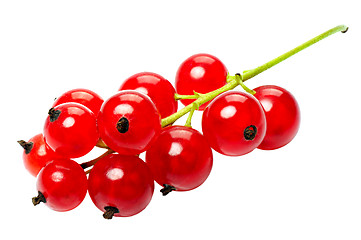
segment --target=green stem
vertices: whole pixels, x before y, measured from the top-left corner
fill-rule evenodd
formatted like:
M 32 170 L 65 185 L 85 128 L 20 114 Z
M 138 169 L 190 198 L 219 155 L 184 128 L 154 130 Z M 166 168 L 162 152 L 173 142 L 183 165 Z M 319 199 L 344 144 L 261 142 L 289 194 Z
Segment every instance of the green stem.
M 193 103 L 194 103 L 200 106 L 205 103 L 211 100 L 215 97 L 224 92 L 235 88 L 238 84 L 237 80 L 233 79 L 229 83 L 218 89 L 203 95 L 197 99 L 192 103 L 175 113 L 161 120 L 162 127 L 164 127 L 173 123 L 178 119 L 186 114 L 191 111 L 193 107 Z
M 315 37 L 304 43 L 289 51 L 270 61 L 254 69 L 250 70 L 249 70 L 243 73 L 243 81 L 245 81 L 261 73 L 266 70 L 283 61 L 299 52 L 308 47 L 324 39 L 333 34 L 341 31 L 341 32 L 345 33 L 348 29 L 348 27 L 344 25 L 339 25 Z
M 200 96 L 194 95 L 182 95 L 175 93 L 174 98 L 176 99 L 174 100 L 189 99 L 196 99 Z
M 191 122 L 195 109 L 196 111 L 196 106 L 194 105 L 192 109 L 190 111 L 189 115 L 185 124 L 186 127 L 191 127 Z
M 268 62 L 254 69 L 250 70 L 244 71 L 242 77 L 243 77 L 241 82 L 234 76 L 227 76 L 227 84 L 220 88 L 205 94 L 198 95 L 177 95 L 180 96 L 185 96 L 192 97 L 190 99 L 196 99 L 192 104 L 189 104 L 179 111 L 163 119 L 162 120 L 162 128 L 173 123 L 178 119 L 183 116 L 189 112 L 193 109 L 193 104 L 194 103 L 199 106 L 211 100 L 220 94 L 226 91 L 233 89 L 239 85 L 243 82 L 259 74 L 281 62 L 299 52 L 306 48 L 331 35 L 337 32 L 341 32 L 345 33 L 349 28 L 344 25 L 339 25 L 315 37 L 291 50 Z
M 253 95 L 256 93 L 254 90 L 248 88 L 243 82 L 243 76 L 241 74 L 237 73 L 235 76 L 235 77 L 238 81 L 242 88 L 247 92 Z

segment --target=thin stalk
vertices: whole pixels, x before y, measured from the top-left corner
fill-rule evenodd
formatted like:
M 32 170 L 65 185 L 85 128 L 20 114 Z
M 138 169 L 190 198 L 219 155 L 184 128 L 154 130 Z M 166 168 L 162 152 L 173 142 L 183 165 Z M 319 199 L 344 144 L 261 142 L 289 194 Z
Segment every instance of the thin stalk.
M 246 71 L 243 74 L 243 81 L 245 81 L 261 73 L 279 63 L 294 55 L 299 52 L 312 45 L 322 40 L 335 33 L 340 32 L 345 33 L 348 29 L 348 27 L 344 25 L 339 25 L 311 39 L 304 43 L 289 51 L 270 61 L 254 69 Z
M 94 159 L 87 162 L 85 162 L 79 165 L 83 168 L 84 169 L 85 169 L 92 166 L 99 160 L 106 156 L 115 152 L 114 150 L 110 149 L 107 150 L 107 151 L 98 157 Z
M 243 76 L 241 74 L 237 73 L 235 76 L 235 77 L 238 81 L 242 88 L 247 92 L 253 95 L 256 93 L 254 90 L 248 88 L 243 82 Z
M 174 98 L 176 99 L 174 100 L 187 99 L 196 99 L 200 96 L 196 95 L 182 95 L 175 93 Z
M 191 127 L 191 122 L 194 112 L 196 109 L 196 107 L 193 107 L 190 111 L 189 115 L 185 124 L 186 127 Z
M 175 113 L 161 120 L 162 127 L 164 127 L 173 123 L 178 119 L 186 114 L 191 111 L 193 107 L 193 103 L 197 104 L 199 106 L 211 100 L 215 97 L 224 92 L 235 88 L 238 84 L 237 80 L 235 79 L 234 79 L 222 87 L 206 94 L 203 94 L 197 99 L 192 103 Z
M 186 106 L 179 111 L 163 119 L 162 120 L 162 128 L 173 123 L 178 119 L 186 114 L 191 111 L 193 107 L 193 103 L 197 104 L 199 106 L 211 100 L 220 94 L 226 91 L 233 89 L 239 85 L 243 82 L 263 72 L 281 62 L 301 51 L 306 48 L 335 33 L 340 32 L 345 33 L 348 29 L 348 27 L 344 25 L 339 25 L 315 37 L 291 50 L 268 62 L 254 69 L 250 70 L 244 71 L 242 76 L 241 81 L 234 76 L 227 77 L 227 84 L 220 88 L 213 91 L 199 96 L 196 95 L 183 95 L 188 97 L 187 99 L 196 99 L 194 102 Z M 182 95 L 178 95 L 178 96 L 184 96 Z

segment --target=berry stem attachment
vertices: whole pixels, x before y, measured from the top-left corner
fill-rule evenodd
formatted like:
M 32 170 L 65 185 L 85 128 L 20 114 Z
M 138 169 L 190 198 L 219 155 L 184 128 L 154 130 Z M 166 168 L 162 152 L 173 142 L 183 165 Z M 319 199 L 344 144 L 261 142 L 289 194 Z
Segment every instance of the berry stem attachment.
M 205 94 L 185 95 L 176 95 L 175 98 L 182 99 L 182 97 L 187 97 L 183 99 L 196 99 L 194 102 L 186 106 L 182 109 L 175 113 L 167 117 L 162 119 L 161 123 L 163 127 L 174 123 L 175 121 L 189 112 L 192 111 L 194 103 L 200 106 L 205 103 L 211 100 L 220 94 L 226 91 L 231 90 L 240 85 L 244 87 L 243 82 L 263 72 L 281 62 L 301 51 L 308 47 L 333 34 L 339 32 L 345 33 L 348 29 L 348 27 L 344 25 L 339 25 L 315 37 L 304 43 L 272 60 L 267 62 L 260 66 L 251 70 L 244 71 L 242 77 L 241 75 L 231 76 L 227 75 L 227 84 L 220 88 Z
M 195 106 L 191 109 L 185 124 L 186 127 L 193 127 L 191 126 L 191 122 L 195 109 L 196 111 L 196 107 Z
M 197 104 L 195 105 L 200 106 L 205 103 L 211 100 L 220 94 L 224 92 L 235 88 L 238 84 L 235 78 L 228 83 L 222 87 L 206 94 L 198 94 L 193 96 L 195 96 L 199 95 L 195 101 L 177 112 L 167 117 L 162 119 L 161 123 L 162 127 L 168 126 L 169 125 L 173 123 L 178 119 L 186 114 L 192 110 L 194 105 L 192 104 Z
M 97 141 L 96 147 L 108 149 L 110 148 L 102 141 L 103 140 L 99 138 L 98 143 Z
M 236 73 L 234 77 L 245 91 L 253 95 L 256 93 L 254 90 L 248 88 L 243 82 L 243 77 L 240 73 Z M 233 77 L 232 75 L 231 77 Z
M 205 95 L 194 91 L 194 94 L 192 95 L 182 95 L 175 93 L 174 98 L 176 99 L 174 100 L 189 99 L 197 99 L 201 97 L 203 95 Z

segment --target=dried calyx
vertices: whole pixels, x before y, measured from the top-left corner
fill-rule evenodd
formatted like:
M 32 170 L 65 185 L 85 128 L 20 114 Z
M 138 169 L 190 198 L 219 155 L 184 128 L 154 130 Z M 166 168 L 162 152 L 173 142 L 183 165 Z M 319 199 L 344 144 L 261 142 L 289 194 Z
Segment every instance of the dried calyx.
M 38 192 L 38 196 L 32 198 L 32 202 L 34 206 L 35 206 L 42 202 L 45 203 L 46 203 L 46 199 L 44 195 L 39 191 Z
M 60 110 L 56 110 L 53 108 L 52 108 L 48 111 L 49 119 L 50 117 L 50 122 L 53 122 L 57 120 L 61 112 Z
M 111 218 L 115 215 L 113 214 L 119 213 L 119 210 L 115 207 L 110 206 L 106 206 L 105 208 L 104 206 L 105 213 L 104 211 L 103 217 L 106 219 L 113 219 Z
M 257 127 L 253 125 L 249 125 L 251 126 L 246 127 L 244 131 L 244 136 L 246 140 L 252 140 L 256 137 L 257 131 Z
M 24 148 L 26 154 L 29 154 L 31 151 L 33 147 L 34 143 L 32 142 L 27 142 L 23 140 L 18 140 L 20 141 L 17 141 L 21 146 L 22 147 Z
M 121 133 L 126 133 L 129 129 L 129 122 L 127 118 L 125 117 L 121 117 L 117 123 L 117 130 Z
M 163 188 L 159 191 L 164 195 L 162 196 L 165 196 L 171 192 L 176 190 L 176 188 L 174 186 L 166 184 L 163 184 Z

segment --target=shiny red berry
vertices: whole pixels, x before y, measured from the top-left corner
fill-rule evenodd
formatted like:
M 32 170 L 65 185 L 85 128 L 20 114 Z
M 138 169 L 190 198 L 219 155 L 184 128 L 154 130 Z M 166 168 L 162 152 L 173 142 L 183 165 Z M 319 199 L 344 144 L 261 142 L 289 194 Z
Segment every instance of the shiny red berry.
M 33 204 L 36 205 L 43 202 L 50 208 L 56 211 L 68 211 L 73 209 L 81 203 L 85 197 L 87 190 L 87 179 L 84 171 L 79 164 L 72 160 L 54 160 L 47 164 L 39 173 L 37 180 L 37 184 L 38 196 L 33 198 Z
M 142 93 L 132 90 L 123 90 L 114 95 L 104 102 L 98 116 L 98 125 L 100 136 L 104 143 L 116 152 L 127 155 L 135 155 L 145 151 L 159 134 L 161 129 L 161 121 L 158 111 L 150 98 Z
M 193 95 L 194 91 L 200 93 L 207 93 L 211 91 L 215 90 L 225 85 L 228 71 L 222 62 L 217 58 L 209 54 L 197 54 L 190 57 L 183 62 L 180 66 L 177 72 L 175 82 L 176 90 L 178 94 L 185 95 Z M 182 99 L 181 102 L 185 105 L 187 105 L 194 101 L 190 99 Z M 200 106 L 199 110 L 203 110 L 209 102 L 208 102 Z
M 211 172 L 213 161 L 212 150 L 202 134 L 196 130 L 189 127 L 181 126 L 173 126 L 164 128 L 160 135 L 151 147 L 146 153 L 146 161 L 152 172 L 157 183 L 164 187 L 162 191 L 164 195 L 173 190 L 182 191 L 187 191 L 198 187 L 205 181 Z
M 29 172 L 31 174 L 36 177 L 41 169 L 49 162 L 56 159 L 61 158 L 45 143 L 44 139 L 43 134 L 38 134 L 33 137 L 27 142 L 22 140 L 17 142 L 24 148 L 23 157 L 23 162 L 25 167 Z
M 293 95 L 288 91 L 280 87 L 272 85 L 268 85 L 264 86 L 261 86 L 254 89 L 256 92 L 255 96 L 260 102 L 266 114 L 267 128 L 266 134 L 262 142 L 258 147 L 259 149 L 270 150 L 279 148 L 287 144 L 294 138 L 298 131 L 300 124 L 300 110 L 297 102 Z
M 104 100 L 96 93 L 90 90 L 81 88 L 76 89 L 70 90 L 64 93 L 54 101 L 53 106 L 54 107 L 63 103 L 71 102 L 75 102 L 83 105 L 90 109 L 95 115 L 97 115 Z
M 108 219 L 112 218 L 113 216 L 122 217 L 126 217 L 134 215 L 144 210 L 151 200 L 154 190 L 154 179 L 146 163 L 136 156 L 128 156 L 116 154 L 111 154 L 99 160 L 94 166 L 89 175 L 88 186 L 89 184 L 89 194 L 93 202 L 101 211 L 105 212 L 103 216 Z
M 99 138 L 96 121 L 94 113 L 84 106 L 78 103 L 64 103 L 50 109 L 44 125 L 44 137 L 47 144 L 59 155 L 69 158 L 75 158 L 83 156 L 92 150 Z
M 147 72 L 141 72 L 130 77 L 123 82 L 119 90 L 135 90 L 145 94 L 150 97 L 153 102 L 156 106 L 162 118 L 168 117 L 170 115 L 176 112 L 178 107 L 178 102 L 174 99 L 175 90 L 171 83 L 167 80 L 161 76 L 155 73 Z
M 230 91 L 222 94 L 217 97 L 208 105 L 203 114 L 202 123 L 202 130 L 205 137 L 213 149 L 222 154 L 230 156 L 238 156 L 246 154 L 257 148 L 265 136 L 266 128 L 266 121 L 265 114 L 258 100 L 251 95 L 247 93 L 235 91 Z

